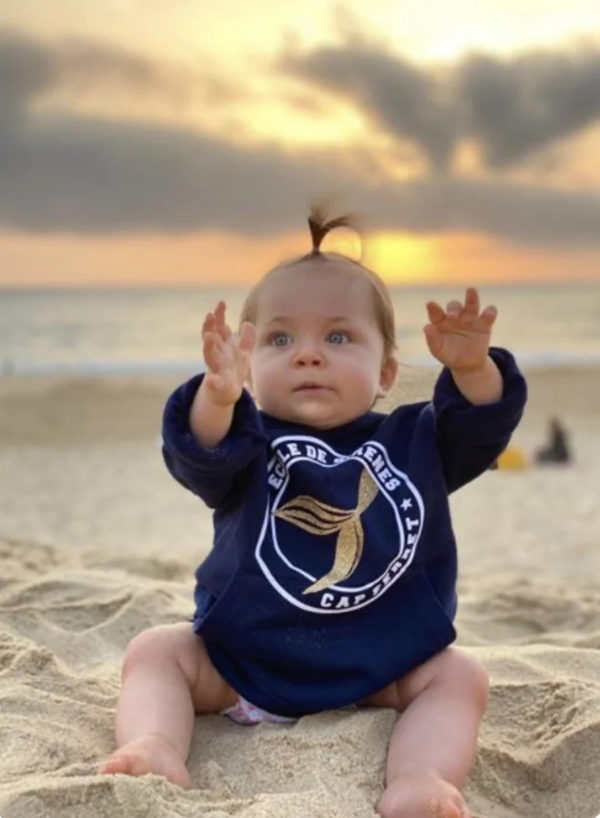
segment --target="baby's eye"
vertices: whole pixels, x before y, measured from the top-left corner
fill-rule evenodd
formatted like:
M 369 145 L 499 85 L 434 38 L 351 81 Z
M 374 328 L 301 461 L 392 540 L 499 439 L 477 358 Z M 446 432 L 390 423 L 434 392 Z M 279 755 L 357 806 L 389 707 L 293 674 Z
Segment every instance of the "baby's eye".
M 292 341 L 291 337 L 288 333 L 282 332 L 275 332 L 270 335 L 268 340 L 271 346 L 279 347 L 283 347 L 288 345 Z
M 343 331 L 337 330 L 329 333 L 327 337 L 327 342 L 334 344 L 343 344 L 349 342 L 349 337 L 347 333 Z

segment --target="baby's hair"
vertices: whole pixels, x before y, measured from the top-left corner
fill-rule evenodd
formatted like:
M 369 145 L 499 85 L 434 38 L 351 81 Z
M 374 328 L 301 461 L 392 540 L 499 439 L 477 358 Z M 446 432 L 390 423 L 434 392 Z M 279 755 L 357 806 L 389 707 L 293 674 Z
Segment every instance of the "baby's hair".
M 347 264 L 364 276 L 371 287 L 376 320 L 384 341 L 384 361 L 392 357 L 396 349 L 395 336 L 395 320 L 392 302 L 387 287 L 377 274 L 362 264 L 340 253 L 321 251 L 320 247 L 323 240 L 330 231 L 339 227 L 348 227 L 356 230 L 358 218 L 350 213 L 327 221 L 325 210 L 321 205 L 312 205 L 308 221 L 313 246 L 311 252 L 280 264 L 265 274 L 261 280 L 255 284 L 246 298 L 241 311 L 240 322 L 256 323 L 258 298 L 265 283 L 274 274 L 285 269 L 290 269 L 299 264 L 309 261 L 321 263 L 334 262 Z
M 356 229 L 356 217 L 351 214 L 347 214 L 338 218 L 327 221 L 324 208 L 320 205 L 313 205 L 308 220 L 310 230 L 313 244 L 311 255 L 321 255 L 320 246 L 327 233 L 338 227 L 347 227 Z

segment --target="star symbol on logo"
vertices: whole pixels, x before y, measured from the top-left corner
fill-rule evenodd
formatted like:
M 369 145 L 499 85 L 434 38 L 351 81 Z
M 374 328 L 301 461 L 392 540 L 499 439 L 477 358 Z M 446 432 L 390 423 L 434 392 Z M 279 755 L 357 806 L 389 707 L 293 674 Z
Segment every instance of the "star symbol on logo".
M 408 499 L 404 499 L 401 505 L 402 510 L 406 511 L 407 509 L 411 508 L 413 504 L 411 499 L 406 498 Z

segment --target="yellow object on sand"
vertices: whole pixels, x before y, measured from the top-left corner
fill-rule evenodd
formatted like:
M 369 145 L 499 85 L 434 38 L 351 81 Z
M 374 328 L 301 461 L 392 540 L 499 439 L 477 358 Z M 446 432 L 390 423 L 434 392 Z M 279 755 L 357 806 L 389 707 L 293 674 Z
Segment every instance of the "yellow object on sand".
M 497 461 L 498 469 L 507 470 L 520 470 L 528 467 L 529 464 L 526 456 L 522 450 L 516 447 L 509 447 L 502 452 Z

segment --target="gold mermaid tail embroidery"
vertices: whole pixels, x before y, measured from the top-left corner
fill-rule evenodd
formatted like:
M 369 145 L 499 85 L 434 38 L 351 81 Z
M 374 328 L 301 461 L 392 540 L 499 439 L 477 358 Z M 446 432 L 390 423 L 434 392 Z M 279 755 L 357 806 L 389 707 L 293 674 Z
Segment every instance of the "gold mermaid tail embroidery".
M 312 534 L 322 536 L 338 531 L 333 565 L 329 572 L 305 589 L 302 594 L 315 593 L 346 579 L 353 573 L 361 557 L 364 543 L 364 535 L 360 517 L 377 496 L 378 489 L 367 470 L 363 469 L 359 482 L 358 503 L 355 509 L 349 510 L 340 509 L 321 502 L 308 495 L 301 495 L 287 502 L 275 512 L 276 516 Z

